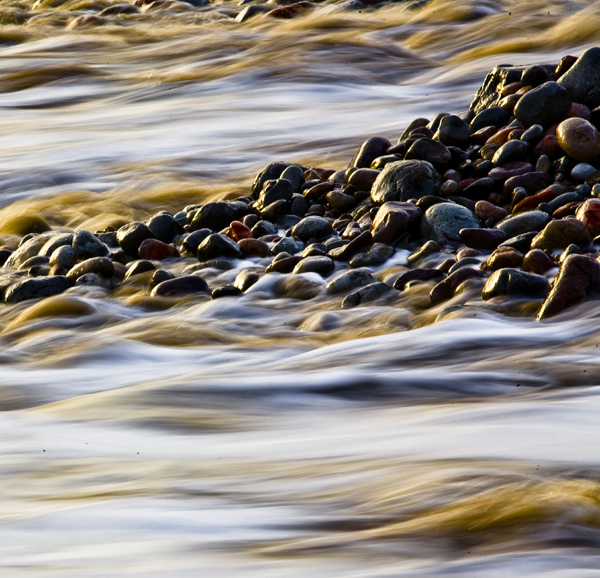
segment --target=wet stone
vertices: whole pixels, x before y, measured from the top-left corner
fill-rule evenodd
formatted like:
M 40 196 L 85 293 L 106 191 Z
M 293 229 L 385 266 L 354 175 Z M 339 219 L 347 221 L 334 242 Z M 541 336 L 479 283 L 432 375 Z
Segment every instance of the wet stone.
M 265 242 L 258 239 L 242 239 L 237 243 L 242 252 L 243 257 L 247 258 L 252 257 L 266 257 L 269 252 L 269 245 Z
M 355 157 L 351 163 L 351 167 L 362 168 L 368 168 L 375 159 L 385 154 L 387 150 L 392 144 L 387 139 L 380 137 L 373 137 L 366 140 L 361 146 Z
M 73 242 L 74 233 L 61 233 L 50 238 L 42 247 L 39 252 L 40 255 L 50 256 L 56 249 L 62 246 L 71 246 Z
M 572 244 L 587 248 L 591 241 L 591 237 L 589 232 L 584 223 L 577 219 L 573 218 L 564 218 L 550 221 L 546 226 L 533 240 L 531 244 L 531 249 L 554 249 L 565 248 Z
M 36 255 L 38 256 L 31 257 L 24 262 L 24 263 L 19 266 L 18 270 L 27 270 L 37 265 L 45 265 L 49 263 L 49 258 L 46 256 Z
M 178 257 L 179 253 L 173 245 L 170 245 L 156 239 L 146 239 L 141 244 L 138 250 L 139 257 L 142 259 L 155 260 L 163 260 Z
M 169 280 L 174 279 L 174 275 L 170 272 L 164 269 L 157 269 L 152 275 L 148 284 L 149 289 L 151 290 L 158 285 L 163 282 Z
M 352 268 L 370 267 L 382 265 L 384 263 L 395 253 L 394 249 L 388 245 L 379 243 L 374 243 L 373 246 L 366 251 L 357 254 L 350 260 L 349 265 Z
M 440 251 L 440 247 L 436 242 L 432 240 L 428 240 L 416 250 L 407 257 L 408 264 L 414 264 L 420 260 L 430 255 Z
M 502 145 L 495 153 L 492 159 L 492 163 L 496 166 L 501 166 L 514 161 L 520 161 L 527 153 L 530 145 L 526 142 L 521 140 L 510 140 Z
M 250 212 L 248 205 L 240 201 L 215 201 L 204 205 L 197 210 L 190 225 L 192 231 L 208 228 L 216 232 L 228 227 L 232 221 L 239 221 Z
M 269 251 L 271 255 L 277 255 L 284 252 L 293 255 L 300 252 L 305 248 L 305 244 L 299 238 L 295 236 L 285 237 L 273 245 Z
M 421 282 L 438 281 L 446 277 L 446 275 L 443 270 L 427 268 L 416 268 L 408 271 L 400 275 L 393 284 L 394 289 L 401 291 L 405 289 L 408 284 L 417 281 Z
M 575 214 L 576 218 L 584 224 L 593 238 L 600 234 L 600 199 L 593 198 L 585 200 L 581 206 L 580 205 Z
M 327 255 L 327 247 L 322 243 L 312 243 L 305 248 L 302 252 L 301 255 L 303 258 L 313 256 L 323 256 Z
M 579 163 L 571 170 L 571 177 L 576 181 L 582 182 L 592 175 L 597 171 L 596 167 L 587 163 Z
M 410 224 L 418 220 L 422 216 L 422 211 L 410 203 L 396 202 L 385 202 L 378 210 L 372 223 L 371 230 L 374 242 L 389 244 L 393 244 L 406 231 Z
M 304 300 L 309 300 L 318 296 L 321 291 L 321 285 L 302 276 L 298 275 L 292 275 L 290 276 L 285 276 L 277 281 L 274 286 L 274 292 L 276 297 L 286 297 L 291 299 Z
M 420 160 L 407 160 L 394 162 L 386 165 L 374 183 L 371 192 L 371 198 L 374 202 L 379 204 L 389 201 L 406 201 L 412 198 L 417 199 L 424 196 L 436 194 L 439 189 L 441 178 L 431 163 Z
M 497 224 L 496 228 L 504 232 L 509 238 L 525 233 L 534 232 L 538 232 L 544 228 L 550 219 L 549 215 L 542 211 L 533 210 L 521 213 L 516 215 L 512 215 L 504 219 Z
M 482 292 L 482 297 L 485 301 L 498 296 L 509 295 L 535 298 L 544 297 L 548 294 L 550 287 L 548 280 L 541 275 L 527 272 L 512 268 L 502 268 L 494 272 L 487 281 Z
M 555 267 L 555 263 L 545 252 L 539 249 L 533 249 L 526 253 L 523 259 L 522 266 L 523 271 L 535 273 L 542 275 L 551 269 Z
M 117 234 L 117 241 L 125 253 L 131 257 L 137 258 L 140 245 L 145 240 L 154 237 L 148 226 L 141 222 L 132 222 L 118 229 Z
M 355 186 L 357 190 L 365 190 L 370 191 L 375 181 L 379 175 L 380 171 L 368 168 L 361 168 L 353 171 L 348 180 L 348 185 Z
M 326 289 L 328 293 L 333 294 L 342 293 L 376 282 L 376 280 L 368 269 L 355 269 L 353 270 L 345 271 L 339 274 L 327 284 Z
M 534 231 L 535 232 L 522 233 L 522 234 L 511 237 L 502 243 L 500 244 L 499 248 L 505 247 L 506 248 L 513 248 L 518 251 L 523 253 L 527 252 L 530 248 L 532 240 L 538 233 Z
M 464 150 L 468 147 L 470 138 L 470 129 L 467 123 L 462 119 L 455 115 L 447 115 L 441 119 L 439 126 L 434 136 L 438 140 L 446 146 L 454 146 Z
M 515 107 L 514 112 L 515 117 L 520 121 L 525 128 L 528 128 L 535 124 L 539 124 L 546 128 L 558 123 L 565 119 L 571 109 L 572 101 L 568 91 L 560 84 L 551 81 L 543 84 L 524 94 Z
M 124 280 L 128 279 L 133 276 L 149 271 L 152 271 L 156 269 L 153 263 L 147 260 L 138 260 L 131 263 L 128 267 L 124 277 Z
M 279 178 L 285 169 L 293 165 L 291 163 L 281 162 L 270 162 L 256 177 L 251 188 L 250 195 L 252 199 L 257 200 L 263 188 L 264 183 L 267 181 Z M 229 220 L 239 220 L 238 218 Z
M 195 275 L 188 275 L 163 281 L 154 286 L 151 293 L 152 296 L 175 297 L 209 292 L 208 285 L 204 279 Z
M 213 233 L 206 238 L 199 246 L 197 250 L 197 257 L 200 262 L 218 258 L 242 258 L 242 251 L 237 243 L 225 235 L 217 233 Z
M 467 247 L 478 249 L 494 249 L 501 243 L 507 239 L 506 233 L 498 229 L 474 228 L 466 228 L 460 230 L 459 233 L 460 238 Z
M 428 208 L 422 221 L 421 229 L 423 237 L 428 237 L 440 245 L 457 245 L 461 243 L 459 231 L 465 228 L 479 228 L 480 225 L 479 220 L 474 213 L 465 207 L 452 203 L 441 203 Z
M 472 133 L 476 132 L 481 129 L 491 126 L 498 128 L 505 126 L 508 122 L 510 117 L 510 112 L 505 109 L 504 107 L 494 106 L 481 111 L 477 114 L 470 124 L 470 129 Z
M 68 271 L 67 276 L 73 282 L 83 275 L 90 273 L 97 274 L 105 278 L 111 278 L 114 274 L 114 266 L 111 260 L 106 257 L 93 257 L 77 264 Z
M 195 255 L 200 244 L 212 233 L 212 229 L 205 228 L 193 232 L 187 235 L 183 241 L 182 246 L 184 250 L 190 254 Z
M 301 186 L 304 182 L 304 171 L 302 167 L 298 165 L 291 165 L 286 168 L 281 174 L 279 178 L 284 179 L 290 182 L 292 189 L 293 195 L 299 192 Z
M 328 276 L 335 268 L 335 264 L 333 260 L 326 256 L 313 256 L 302 259 L 293 270 L 294 274 L 308 273 L 311 272 L 317 273 L 324 277 Z
M 290 200 L 294 192 L 291 182 L 286 179 L 278 179 L 267 181 L 264 184 L 258 200 L 257 207 L 261 211 L 272 203 L 281 200 L 286 201 Z
M 544 134 L 544 130 L 542 126 L 538 124 L 535 124 L 530 127 L 521 135 L 520 140 L 527 142 L 533 145 L 537 143 L 542 138 Z
M 34 236 L 18 247 L 8 258 L 5 263 L 5 267 L 9 267 L 16 268 L 26 261 L 28 259 L 38 254 L 40 250 L 46 242 L 46 238 L 39 236 Z
M 251 228 L 252 235 L 257 239 L 264 236 L 269 235 L 274 235 L 278 234 L 278 230 L 276 226 L 272 223 L 270 221 L 260 220 Z
M 556 133 L 558 143 L 562 150 L 575 160 L 586 162 L 591 161 L 600 154 L 600 135 L 596 127 L 588 121 L 581 118 L 568 118 L 558 125 Z
M 585 104 L 592 110 L 600 105 L 600 47 L 594 47 L 584 52 L 568 70 L 560 77 L 559 82 L 562 86 L 566 88 L 574 101 Z
M 164 243 L 171 243 L 175 238 L 175 237 L 184 233 L 184 229 L 175 219 L 171 214 L 164 212 L 153 216 L 148 220 L 147 225 L 155 238 Z
M 266 273 L 276 272 L 286 274 L 291 273 L 299 262 L 303 259 L 300 255 L 290 256 L 285 253 L 281 253 L 277 256 L 284 254 L 288 256 L 278 260 L 276 257 L 266 269 Z
M 520 267 L 523 261 L 523 253 L 512 247 L 500 247 L 494 251 L 481 266 L 482 269 L 494 271 L 503 268 L 513 268 Z
M 73 249 L 70 244 L 60 246 L 54 250 L 50 256 L 49 263 L 51 267 L 57 265 L 67 270 L 71 269 L 76 263 L 75 253 Z
M 314 216 L 307 216 L 294 226 L 291 232 L 292 236 L 296 237 L 305 243 L 311 239 L 319 241 L 333 235 L 333 229 L 330 221 L 324 217 Z
M 245 291 L 257 282 L 260 278 L 260 274 L 256 271 L 252 269 L 245 269 L 239 272 L 234 281 L 233 285 L 241 291 Z
M 23 280 L 11 285 L 5 290 L 4 299 L 5 303 L 18 303 L 26 300 L 47 297 L 59 294 L 67 290 L 70 286 L 70 280 L 65 276 L 52 276 L 50 277 L 39 277 Z
M 441 165 L 443 166 L 449 164 L 452 158 L 451 154 L 447 147 L 442 143 L 436 140 L 427 138 L 420 138 L 413 143 L 405 154 L 405 160 L 420 160 L 427 161 L 436 166 Z
M 365 303 L 375 300 L 389 292 L 391 288 L 383 282 L 375 282 L 355 290 L 346 296 L 342 302 L 341 308 L 346 309 L 353 308 Z
M 461 258 L 448 269 L 448 274 L 451 274 L 465 267 L 470 267 L 474 266 L 479 267 L 481 260 L 480 258 L 472 256 L 469 256 Z
M 479 269 L 471 267 L 463 267 L 449 275 L 443 280 L 433 287 L 430 293 L 430 298 L 433 305 L 439 304 L 453 297 L 458 287 L 464 282 L 469 279 L 479 278 L 483 277 L 483 272 Z
M 600 295 L 600 263 L 588 256 L 571 254 L 564 260 L 554 281 L 550 292 L 537 315 L 538 320 L 546 319 L 559 313 L 587 297 Z

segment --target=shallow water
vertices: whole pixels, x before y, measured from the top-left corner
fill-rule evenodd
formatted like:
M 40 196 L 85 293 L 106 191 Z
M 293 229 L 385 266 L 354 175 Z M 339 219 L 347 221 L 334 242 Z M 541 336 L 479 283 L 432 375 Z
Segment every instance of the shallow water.
M 277 297 L 272 276 L 238 299 L 185 299 L 161 303 L 148 301 L 143 279 L 112 293 L 84 287 L 40 303 L 0 308 L 0 480 L 0 573 L 4 576 L 316 576 L 497 577 L 508 576 L 600 577 L 600 427 L 599 303 L 584 303 L 541 325 L 531 319 L 539 301 L 480 303 L 477 285 L 438 307 L 428 307 L 428 285 L 348 311 L 324 292 L 323 281 L 307 275 L 316 296 L 307 300 Z M 199 9 L 178 2 L 72 30 L 67 27 L 76 16 L 99 13 L 110 1 L 8 1 L 0 4 L 0 234 L 3 242 L 15 242 L 19 216 L 39 214 L 55 228 L 101 229 L 217 196 L 245 194 L 256 172 L 270 161 L 282 159 L 325 168 L 343 169 L 366 137 L 382 136 L 395 141 L 412 118 L 464 110 L 489 67 L 501 63 L 551 63 L 599 42 L 600 2 L 466 2 L 438 0 L 355 10 L 326 1 L 289 22 L 257 17 L 241 24 L 232 20 L 242 8 L 230 1 Z M 399 251 L 395 261 L 374 272 L 382 279 L 395 274 L 407 255 Z M 236 272 L 205 271 L 217 283 L 230 282 Z

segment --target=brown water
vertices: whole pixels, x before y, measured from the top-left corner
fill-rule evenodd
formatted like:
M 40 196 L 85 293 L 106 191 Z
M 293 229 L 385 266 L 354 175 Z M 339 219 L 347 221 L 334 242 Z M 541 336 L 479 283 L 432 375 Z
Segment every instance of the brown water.
M 406 298 L 388 297 L 366 307 L 342 311 L 339 300 L 326 296 L 321 279 L 307 277 L 321 287 L 310 301 L 274 298 L 272 278 L 266 278 L 240 299 L 186 300 L 150 307 L 142 279 L 110 294 L 101 289 L 79 288 L 55 299 L 0 308 L 0 576 L 178 576 L 502 577 L 509 576 L 600 577 L 600 426 L 599 303 L 582 304 L 549 323 L 537 324 L 530 317 L 538 303 L 481 305 L 475 286 L 436 308 L 426 308 L 428 287 L 413 287 Z M 489 67 L 501 63 L 550 63 L 600 42 L 600 2 L 434 1 L 354 10 L 327 0 L 292 21 L 257 17 L 239 25 L 233 19 L 242 8 L 229 1 L 198 9 L 179 1 L 70 30 L 71 20 L 114 4 L 106 0 L 3 1 L 0 6 L 0 230 L 3 242 L 16 242 L 20 216 L 39 214 L 56 228 L 95 230 L 224 194 L 245 194 L 256 172 L 270 161 L 282 159 L 327 168 L 344 168 L 366 136 L 384 136 L 394 141 L 412 118 L 464 110 Z M 375 272 L 383 280 L 405 263 L 405 252 Z M 237 272 L 207 271 L 213 282 L 228 282 Z

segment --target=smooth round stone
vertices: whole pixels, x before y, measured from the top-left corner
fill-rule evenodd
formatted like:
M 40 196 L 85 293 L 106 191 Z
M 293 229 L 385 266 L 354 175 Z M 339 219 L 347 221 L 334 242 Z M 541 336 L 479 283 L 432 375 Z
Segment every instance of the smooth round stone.
M 534 144 L 540 141 L 544 134 L 544 130 L 542 126 L 538 124 L 535 124 L 530 127 L 520 136 L 520 140 L 527 142 L 531 144 Z
M 271 162 L 257 175 L 251 187 L 250 195 L 252 199 L 257 200 L 263 188 L 263 186 L 266 181 L 276 179 L 280 177 L 284 170 L 291 166 L 291 163 L 281 162 Z M 238 218 L 229 220 L 239 220 Z M 225 225 L 219 228 L 220 229 L 224 228 Z M 197 228 L 203 228 L 202 226 Z
M 20 264 L 19 270 L 27 270 L 34 266 L 41 265 L 45 265 L 49 264 L 49 258 L 45 256 L 38 255 L 31 257 L 27 260 L 21 265 Z
M 259 220 L 251 229 L 252 234 L 254 238 L 258 239 L 261 237 L 269 235 L 274 235 L 278 234 L 278 230 L 276 226 L 269 221 Z
M 326 287 L 327 293 L 334 294 L 345 292 L 376 282 L 376 280 L 368 269 L 356 269 L 342 272 L 329 282 Z
M 550 219 L 549 215 L 543 211 L 528 211 L 515 215 L 508 216 L 497 224 L 496 228 L 503 231 L 510 238 L 525 233 L 534 232 L 538 232 L 543 229 Z
M 441 120 L 438 128 L 434 136 L 434 138 L 438 140 L 446 146 L 453 146 L 465 150 L 469 146 L 470 136 L 470 130 L 468 124 L 462 119 L 455 115 L 446 115 Z
M 290 216 L 293 215 L 301 218 L 305 216 L 309 208 L 308 203 L 306 199 L 303 195 L 299 194 L 294 194 L 290 200 L 288 204 L 288 211 Z
M 183 234 L 184 230 L 182 226 L 175 219 L 172 215 L 166 212 L 162 212 L 153 216 L 148 220 L 147 225 L 155 238 L 165 243 L 171 243 L 176 236 Z
M 348 180 L 348 185 L 355 186 L 357 190 L 361 190 L 370 191 L 373 184 L 379 175 L 380 171 L 368 168 L 361 168 L 353 171 Z
M 188 275 L 167 280 L 161 282 L 156 285 L 151 292 L 151 296 L 175 297 L 201 293 L 209 293 L 207 282 L 201 277 L 194 275 Z
M 156 239 L 146 239 L 141 244 L 138 250 L 139 257 L 142 259 L 153 260 L 164 260 L 170 258 L 178 257 L 179 253 L 175 247 Z
M 590 164 L 581 162 L 577 164 L 571 171 L 571 176 L 574 180 L 582 182 L 584 181 L 593 174 L 597 172 L 598 169 Z
M 226 297 L 234 297 L 243 294 L 243 291 L 234 285 L 230 284 L 213 289 L 211 293 L 211 299 L 216 299 Z
M 548 81 L 548 72 L 545 67 L 538 65 L 531 65 L 524 69 L 521 76 L 521 84 L 524 86 L 529 86 L 536 87 Z
M 65 276 L 53 276 L 49 277 L 39 277 L 23 280 L 9 286 L 4 293 L 4 302 L 13 304 L 31 299 L 47 297 L 59 294 L 67 290 L 70 286 L 70 280 Z
M 519 140 L 509 140 L 498 149 L 492 158 L 492 162 L 495 166 L 499 166 L 516 161 L 521 161 L 526 154 L 529 148 L 529 144 L 525 141 Z
M 240 201 L 215 201 L 204 205 L 197 209 L 190 224 L 191 230 L 194 231 L 205 228 L 209 228 L 213 231 L 219 231 L 229 226 L 232 221 L 241 221 L 247 214 L 251 212 L 247 204 Z
M 559 83 L 567 89 L 574 101 L 583 103 L 591 109 L 600 106 L 600 47 L 593 47 L 583 53 L 577 60 L 559 79 Z
M 117 241 L 124 252 L 131 257 L 138 257 L 138 250 L 142 242 L 147 239 L 153 238 L 153 234 L 146 224 L 139 222 L 132 222 L 118 229 L 117 234 Z
M 494 221 L 498 221 L 507 216 L 509 212 L 505 209 L 487 201 L 481 200 L 475 204 L 474 212 L 484 222 L 490 219 Z
M 345 194 L 341 189 L 335 189 L 326 195 L 327 202 L 332 208 L 341 211 L 347 211 L 353 208 L 358 202 L 353 196 Z
M 529 163 L 525 161 L 512 161 L 514 162 L 509 162 L 491 169 L 488 174 L 489 177 L 499 182 L 504 182 L 510 178 L 528 173 L 534 170 L 533 166 Z
M 451 298 L 455 293 L 458 287 L 467 280 L 472 279 L 480 278 L 484 275 L 480 269 L 471 267 L 463 267 L 449 275 L 443 280 L 434 286 L 430 292 L 430 299 L 433 305 L 439 304 Z
M 369 267 L 382 265 L 384 263 L 395 253 L 395 249 L 386 244 L 378 243 L 374 243 L 367 251 L 358 253 L 352 257 L 349 263 L 349 266 L 354 269 L 364 267 Z
M 273 291 L 276 297 L 286 297 L 291 299 L 304 300 L 309 300 L 318 296 L 321 291 L 321 284 L 300 275 L 286 275 L 274 284 Z
M 586 162 L 591 161 L 600 154 L 600 136 L 596 127 L 586 120 L 579 118 L 569 118 L 559 124 L 556 132 L 558 143 L 564 152 L 574 159 L 579 161 Z
M 537 315 L 538 320 L 546 319 L 559 313 L 571 306 L 579 302 L 586 297 L 600 294 L 600 264 L 589 256 L 572 254 L 564 260 L 554 281 L 550 292 Z
M 369 168 L 372 162 L 377 158 L 385 154 L 391 144 L 388 140 L 382 137 L 371 137 L 363 143 L 352 161 L 350 166 L 358 168 Z
M 138 260 L 133 262 L 129 265 L 125 274 L 123 280 L 127 280 L 133 276 L 144 273 L 149 271 L 153 271 L 156 269 L 153 263 L 149 261 L 145 260 Z
M 503 268 L 513 268 L 521 266 L 523 259 L 523 254 L 514 248 L 510 247 L 498 247 L 488 258 L 481 267 L 486 270 L 494 271 Z
M 535 273 L 542 275 L 549 270 L 555 267 L 554 261 L 543 251 L 539 249 L 532 249 L 525 255 L 521 266 L 524 271 Z
M 600 199 L 593 198 L 585 200 L 581 206 L 577 210 L 575 214 L 576 218 L 584 224 L 593 238 L 600 234 Z
M 213 233 L 206 238 L 198 247 L 197 252 L 197 259 L 202 262 L 218 258 L 242 258 L 242 251 L 237 243 L 225 235 L 217 233 Z
M 326 256 L 313 256 L 302 259 L 293 269 L 293 273 L 297 274 L 313 272 L 317 273 L 325 277 L 329 275 L 335 268 L 334 260 Z
M 74 233 L 61 233 L 50 238 L 43 246 L 39 251 L 39 255 L 49 256 L 58 248 L 62 246 L 71 246 L 73 242 Z
M 356 289 L 344 298 L 341 305 L 342 309 L 347 309 L 355 307 L 367 302 L 372 301 L 388 293 L 391 289 L 388 285 L 382 282 L 375 282 L 360 288 Z
M 234 281 L 233 285 L 238 288 L 242 291 L 246 291 L 259 280 L 261 276 L 258 271 L 251 269 L 245 269 L 239 272 Z
M 506 233 L 498 229 L 476 228 L 464 228 L 459 231 L 460 238 L 467 247 L 478 249 L 495 249 L 501 243 L 507 239 Z
M 431 163 L 420 160 L 406 160 L 389 163 L 385 166 L 371 188 L 371 198 L 374 202 L 379 204 L 389 201 L 406 201 L 413 198 L 417 199 L 424 196 L 435 195 L 439 189 L 441 178 Z
M 476 180 L 467 186 L 462 192 L 462 196 L 471 199 L 483 200 L 489 197 L 490 193 L 494 192 L 496 188 L 496 181 L 493 179 L 488 177 L 484 177 Z
M 174 275 L 171 272 L 164 269 L 157 269 L 152 275 L 148 284 L 149 289 L 153 290 L 152 289 L 161 283 L 168 280 L 174 279 Z
M 457 204 L 451 203 L 440 203 L 429 208 L 426 212 L 422 221 L 421 230 L 424 237 L 429 238 L 440 245 L 448 244 L 453 245 L 461 244 L 459 230 L 467 228 L 480 228 L 479 220 L 475 214 L 467 208 Z
M 0 249 L 0 267 L 4 266 L 5 263 L 12 253 L 13 252 L 9 249 Z
M 294 194 L 299 192 L 300 188 L 304 182 L 304 171 L 302 167 L 298 165 L 291 165 L 286 168 L 281 174 L 279 178 L 284 179 L 290 182 L 292 186 L 292 190 Z
M 50 256 L 49 263 L 51 267 L 57 265 L 66 269 L 67 270 L 71 269 L 76 263 L 75 253 L 73 249 L 69 244 L 60 246 L 54 250 Z
M 454 264 L 449 268 L 448 273 L 451 274 L 465 267 L 470 267 L 475 266 L 479 267 L 481 260 L 476 257 L 465 257 L 460 259 Z
M 487 281 L 482 292 L 482 299 L 488 300 L 494 297 L 506 295 L 537 298 L 546 296 L 550 289 L 549 281 L 541 275 L 525 272 L 518 269 L 510 268 L 502 268 L 494 272 Z
M 408 264 L 413 264 L 426 257 L 430 255 L 440 251 L 439 245 L 435 241 L 429 240 L 422 245 L 407 257 Z
M 322 243 L 313 243 L 309 245 L 302 251 L 301 256 L 304 258 L 314 256 L 323 256 L 327 255 L 327 247 Z
M 269 250 L 269 245 L 265 242 L 258 239 L 241 239 L 238 243 L 244 257 L 267 257 Z
M 286 253 L 290 255 L 293 255 L 300 252 L 304 250 L 305 244 L 298 238 L 294 236 L 290 237 L 285 237 L 273 245 L 269 251 L 271 255 L 277 255 L 281 253 Z
M 46 242 L 46 238 L 39 236 L 34 236 L 18 247 L 8 258 L 5 263 L 5 267 L 13 268 L 17 268 L 29 258 L 38 255 L 41 249 Z
M 280 200 L 289 201 L 294 193 L 291 182 L 286 179 L 278 179 L 270 180 L 265 182 L 257 203 L 257 208 L 261 211 L 272 203 Z
M 187 235 L 184 239 L 182 245 L 183 249 L 192 255 L 196 255 L 197 250 L 199 245 L 212 233 L 212 229 L 205 228 L 193 232 Z
M 67 276 L 70 280 L 74 281 L 86 274 L 93 273 L 101 276 L 105 278 L 111 278 L 114 274 L 114 266 L 111 260 L 106 257 L 93 257 L 77 264 L 68 271 Z
M 507 124 L 510 118 L 510 112 L 502 107 L 494 106 L 493 107 L 487 108 L 477 114 L 470 124 L 470 129 L 472 133 L 474 133 L 486 127 L 493 126 L 497 128 L 501 128 Z
M 414 142 L 405 154 L 405 160 L 422 160 L 427 161 L 435 165 L 446 165 L 452 160 L 452 155 L 446 146 L 442 143 L 436 140 L 428 138 L 420 138 Z
M 318 241 L 330 237 L 333 233 L 333 229 L 330 221 L 324 217 L 316 216 L 308 216 L 304 218 L 292 228 L 291 235 L 305 242 L 309 241 L 311 239 Z
M 551 81 L 543 84 L 537 87 L 523 95 L 515 107 L 514 111 L 514 115 L 526 129 L 536 124 L 541 124 L 545 129 L 564 120 L 569 112 L 572 104 L 572 100 L 567 90 L 561 85 L 555 82 Z
M 419 219 L 423 212 L 417 207 L 411 203 L 395 202 L 388 202 L 381 205 L 373 219 L 371 226 L 374 242 L 391 244 L 397 240 L 407 229 L 409 225 Z
M 403 291 L 409 283 L 420 282 L 438 281 L 447 275 L 439 269 L 423 268 L 418 268 L 416 269 L 412 269 L 400 275 L 394 282 L 393 287 L 399 291 Z

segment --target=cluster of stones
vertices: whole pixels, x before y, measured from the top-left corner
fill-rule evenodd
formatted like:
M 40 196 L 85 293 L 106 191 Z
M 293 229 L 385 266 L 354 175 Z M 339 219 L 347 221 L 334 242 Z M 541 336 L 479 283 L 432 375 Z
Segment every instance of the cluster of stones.
M 394 144 L 382 137 L 368 138 L 345 170 L 313 168 L 285 162 L 271 162 L 256 178 L 247 197 L 189 206 L 175 215 L 161 211 L 145 222 L 132 222 L 117 230 L 64 232 L 38 230 L 23 237 L 18 247 L 0 247 L 0 297 L 7 303 L 55 295 L 75 285 L 100 286 L 110 290 L 139 275 L 147 274 L 151 296 L 166 297 L 201 294 L 216 298 L 241 295 L 269 274 L 279 285 L 279 295 L 307 299 L 317 296 L 321 287 L 309 282 L 312 274 L 324 277 L 329 294 L 345 294 L 342 307 L 352 307 L 419 283 L 429 283 L 432 306 L 446 302 L 473 279 L 482 285 L 482 300 L 522 298 L 539 301 L 538 319 L 547 318 L 588 297 L 600 294 L 600 264 L 595 246 L 600 238 L 600 48 L 590 49 L 579 58 L 567 56 L 557 66 L 499 67 L 490 72 L 468 111 L 459 115 L 440 113 L 434 119 L 416 118 Z M 408 265 L 390 280 L 378 281 L 371 270 L 388 262 L 398 248 L 409 249 Z M 238 268 L 241 259 L 248 263 L 230 284 L 217 283 L 209 288 L 206 271 Z M 192 261 L 182 269 L 182 259 Z

